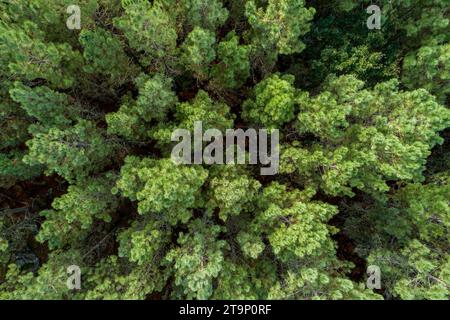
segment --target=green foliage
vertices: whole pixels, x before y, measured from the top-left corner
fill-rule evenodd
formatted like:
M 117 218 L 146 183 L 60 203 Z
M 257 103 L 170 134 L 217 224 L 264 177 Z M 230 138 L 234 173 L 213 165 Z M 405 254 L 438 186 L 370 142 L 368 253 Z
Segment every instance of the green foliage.
M 150 220 L 143 223 L 137 221 L 133 223 L 132 227 L 122 232 L 119 237 L 120 244 L 119 253 L 119 257 L 126 257 L 129 261 L 137 263 L 138 265 L 151 264 L 158 260 L 158 255 L 160 255 L 161 248 L 165 245 L 170 242 L 169 234 L 166 226 L 162 220 Z
M 189 234 L 180 233 L 178 240 L 180 247 L 169 251 L 165 258 L 168 263 L 174 263 L 175 283 L 174 297 L 181 297 L 185 296 L 189 299 L 207 299 L 213 294 L 213 284 L 212 280 L 217 277 L 222 268 L 223 256 L 222 250 L 226 245 L 226 241 L 216 239 L 221 230 L 221 226 L 208 224 L 198 218 L 189 224 Z
M 339 75 L 348 74 L 352 74 L 360 78 L 373 78 L 378 76 L 391 77 L 396 75 L 396 70 L 392 70 L 392 67 L 385 67 L 382 62 L 384 55 L 380 52 L 371 52 L 367 45 L 352 47 L 349 43 L 338 48 L 329 46 L 322 50 L 320 60 L 313 61 L 312 67 L 315 73 L 326 75 L 332 73 Z
M 283 151 L 281 157 L 281 172 L 290 173 L 297 172 L 300 177 L 320 186 L 327 194 L 336 195 L 342 193 L 352 195 L 351 187 L 367 191 L 384 191 L 388 189 L 385 181 L 399 179 L 421 181 L 426 159 L 432 147 L 443 142 L 437 132 L 447 127 L 449 122 L 449 111 L 438 104 L 433 97 L 424 89 L 408 92 L 398 91 L 398 82 L 394 80 L 377 85 L 373 90 L 362 90 L 363 83 L 352 76 L 344 76 L 329 81 L 319 95 L 311 98 L 307 93 L 302 93 L 298 96 L 299 110 L 297 129 L 302 134 L 312 134 L 321 141 L 305 148 L 300 146 L 297 142 Z
M 80 34 L 79 42 L 83 47 L 83 55 L 86 61 L 86 64 L 83 69 L 88 73 L 102 74 L 108 76 L 113 85 L 119 85 L 126 81 L 128 78 L 136 75 L 137 69 L 131 62 L 124 52 L 122 44 L 119 39 L 107 31 L 99 28 L 94 30 L 83 30 Z
M 173 225 L 179 221 L 186 222 L 190 217 L 191 213 L 189 209 L 195 205 L 196 200 L 196 196 L 208 176 L 208 172 L 200 167 L 177 166 L 169 159 L 162 159 L 158 160 L 147 158 L 141 159 L 131 156 L 126 158 L 121 170 L 121 177 L 117 183 L 117 187 L 114 191 L 119 191 L 125 196 L 133 200 L 139 201 L 138 206 L 138 210 L 139 214 L 152 214 L 165 213 L 164 219 Z
M 41 123 L 49 126 L 62 127 L 71 124 L 75 117 L 79 112 L 78 107 L 70 104 L 68 96 L 64 94 L 54 91 L 47 87 L 43 86 L 32 88 L 25 86 L 18 82 L 17 81 L 14 88 L 10 90 L 10 96 L 15 102 L 19 103 L 22 109 L 26 112 L 28 116 L 35 118 Z
M 308 194 L 310 190 L 297 194 L 298 198 L 285 199 L 286 186 L 277 184 L 273 184 L 264 189 L 262 197 L 266 199 L 261 212 L 254 220 L 251 228 L 254 233 L 267 235 L 269 241 L 275 255 L 283 261 L 287 261 L 300 258 L 321 254 L 320 247 L 328 247 L 327 250 L 333 247 L 331 241 L 329 227 L 325 224 L 331 217 L 337 213 L 336 208 L 328 204 L 311 202 L 309 201 L 311 194 Z M 299 191 L 293 191 L 293 195 Z
M 176 103 L 177 99 L 171 89 L 172 83 L 171 79 L 167 78 L 163 75 L 157 74 L 150 78 L 149 76 L 142 74 L 134 80 L 139 89 L 139 95 L 135 101 L 128 99 L 121 106 L 117 112 L 106 114 L 106 121 L 108 125 L 108 133 L 115 134 L 131 139 L 144 138 L 148 135 L 149 124 L 153 121 L 164 121 L 170 111 Z
M 100 178 L 91 178 L 77 185 L 73 185 L 69 186 L 67 193 L 54 200 L 52 204 L 53 210 L 46 210 L 41 213 L 46 219 L 41 226 L 39 233 L 35 238 L 41 242 L 48 241 L 49 248 L 61 248 L 68 243 L 76 245 L 77 241 L 81 242 L 91 228 L 95 220 L 111 221 L 110 213 L 114 212 L 118 205 L 118 198 L 111 196 L 112 181 L 111 177 L 102 177 Z
M 50 128 L 47 132 L 40 132 L 35 134 L 33 138 L 27 142 L 29 153 L 24 157 L 23 161 L 28 164 L 33 165 L 41 164 L 46 166 L 46 174 L 56 173 L 71 182 L 85 178 L 91 173 L 102 169 L 109 161 L 109 156 L 115 147 L 114 144 L 107 143 L 102 131 L 95 127 L 92 122 L 85 120 L 79 120 L 79 122 L 73 126 L 62 129 L 55 127 Z
M 447 96 L 450 92 L 450 44 L 445 45 L 431 46 L 426 46 L 422 47 L 416 52 L 411 53 L 406 56 L 403 65 L 403 81 L 406 86 L 410 88 L 424 88 L 438 97 L 440 101 L 444 103 Z
M 153 5 L 146 1 L 136 1 L 125 7 L 125 14 L 114 19 L 114 25 L 122 31 L 127 39 L 130 46 L 139 55 L 139 59 L 142 64 L 149 67 L 154 70 L 166 69 L 171 65 L 175 63 L 174 59 L 177 37 L 174 20 L 167 11 L 163 9 L 161 3 L 156 0 Z
M 227 40 L 220 42 L 217 49 L 217 55 L 219 63 L 212 66 L 211 73 L 214 82 L 221 86 L 230 89 L 238 88 L 246 81 L 250 74 L 249 51 L 248 46 L 243 45 L 239 45 L 239 38 L 234 34 L 232 33 L 227 36 Z
M 413 39 L 420 41 L 416 43 L 409 44 L 415 46 L 427 44 L 433 42 L 441 42 L 449 40 L 448 27 L 450 21 L 446 12 L 448 5 L 445 0 L 441 0 L 429 2 L 424 0 L 416 1 L 407 1 L 397 2 L 390 12 L 393 25 L 406 32 L 407 40 Z
M 67 7 L 75 4 L 79 6 L 82 13 L 82 25 L 88 27 L 93 26 L 96 12 L 100 7 L 105 5 L 106 0 L 77 0 L 75 3 L 71 0 L 56 0 L 51 2 L 44 0 L 36 0 L 31 4 L 26 1 L 7 1 L 0 3 L 1 20 L 9 23 L 13 22 L 21 25 L 28 21 L 35 23 L 43 33 L 46 40 L 53 42 L 63 42 L 76 43 L 78 34 L 70 30 L 66 27 L 66 21 L 69 16 L 66 11 Z M 112 7 L 117 5 L 118 0 L 111 0 L 108 8 L 103 7 L 105 12 Z
M 27 180 L 33 178 L 41 173 L 41 169 L 39 165 L 30 166 L 23 162 L 24 153 L 19 151 L 14 150 L 8 153 L 0 153 L 0 187 L 7 188 L 11 187 L 13 185 L 18 181 Z
M 450 219 L 450 148 L 448 0 L 376 1 L 382 11 L 381 30 L 371 30 L 366 27 L 368 0 L 111 0 L 33 0 L 0 1 L 0 299 L 449 299 L 450 277 L 449 235 Z M 209 129 L 279 129 L 280 172 L 272 176 L 259 175 L 261 165 L 175 164 L 170 158 L 175 141 L 170 140 L 175 129 L 187 129 L 191 135 L 200 120 L 203 132 Z M 367 289 L 365 267 L 376 264 L 381 270 L 381 290 Z M 81 6 L 81 30 L 70 30 L 66 25 L 69 4 Z M 81 290 L 67 289 L 67 266 L 81 266 Z
M 449 241 L 448 234 L 450 211 L 448 200 L 450 196 L 450 186 L 447 181 L 442 184 L 438 183 L 426 184 L 410 184 L 398 190 L 389 200 L 389 207 L 377 202 L 368 212 L 371 226 L 377 233 L 377 242 L 366 244 L 371 249 L 366 252 L 370 263 L 378 265 L 383 271 L 385 287 L 390 295 L 403 299 L 449 299 L 449 263 L 447 254 Z M 352 221 L 356 228 L 363 223 L 367 223 L 360 217 Z
M 207 205 L 214 209 L 216 208 L 220 209 L 219 216 L 222 220 L 227 220 L 228 215 L 239 215 L 243 210 L 251 211 L 252 207 L 252 203 L 256 198 L 261 184 L 256 180 L 246 175 L 245 172 L 239 171 L 237 167 L 229 165 L 227 165 L 216 174 L 213 173 L 211 179 L 210 177 L 209 186 L 212 193 L 207 196 L 209 203 Z
M 269 129 L 272 128 L 277 128 L 290 121 L 294 118 L 296 88 L 293 85 L 294 81 L 294 77 L 290 75 L 279 76 L 278 74 L 274 74 L 256 85 L 254 91 L 255 100 L 247 100 L 243 106 L 244 111 L 243 116 L 250 122 L 260 124 Z
M 67 273 L 66 268 L 71 265 L 78 265 L 82 266 L 79 252 L 70 250 L 64 252 L 56 251 L 49 256 L 49 260 L 39 271 L 37 276 L 30 272 L 22 272 L 17 265 L 13 264 L 9 265 L 8 271 L 6 277 L 6 282 L 0 284 L 0 300 L 14 300 L 18 299 L 37 300 L 59 300 L 72 298 L 73 294 L 66 284 L 67 278 Z
M 255 264 L 245 264 L 241 261 L 233 261 L 225 260 L 221 272 L 217 278 L 217 286 L 214 292 L 213 299 L 222 299 L 226 300 L 233 299 L 241 299 L 245 300 L 260 299 L 266 299 L 268 288 L 277 281 L 276 270 L 270 260 L 260 260 Z
M 193 73 L 195 77 L 201 80 L 207 79 L 209 74 L 209 65 L 215 58 L 216 55 L 214 47 L 216 41 L 214 32 L 197 27 L 191 32 L 190 32 L 182 47 L 182 56 L 181 56 L 183 63 L 189 71 Z
M 168 123 L 160 124 L 152 129 L 149 135 L 163 145 L 170 143 L 173 130 L 178 128 L 183 129 L 189 129 L 193 135 L 194 123 L 197 121 L 202 121 L 203 130 L 214 128 L 224 131 L 233 126 L 233 114 L 230 113 L 230 109 L 228 105 L 224 103 L 215 101 L 210 98 L 207 92 L 200 90 L 191 102 L 182 102 L 177 105 L 175 115 L 176 121 Z
M 288 272 L 282 288 L 279 284 L 272 288 L 269 294 L 269 299 L 302 299 L 325 300 L 339 300 L 343 299 L 348 300 L 378 300 L 382 297 L 368 289 L 364 289 L 364 285 L 356 285 L 349 280 L 344 278 L 335 277 L 331 277 L 325 272 L 316 268 L 304 268 L 300 273 Z
M 224 24 L 228 16 L 228 10 L 223 6 L 222 1 L 218 0 L 182 0 L 177 2 L 179 2 L 183 12 L 184 24 L 185 25 L 192 28 L 199 27 L 213 31 Z
M 30 21 L 25 21 L 22 27 L 7 25 L 3 23 L 0 24 L 0 51 L 2 70 L 12 75 L 12 79 L 32 81 L 38 79 L 46 79 L 52 87 L 65 88 L 69 87 L 74 84 L 76 73 L 76 69 L 80 62 L 81 57 L 78 52 L 72 50 L 69 44 L 57 44 L 43 41 L 44 33 L 38 29 L 37 25 Z
M 257 7 L 255 1 L 248 1 L 246 4 L 246 15 L 254 33 L 254 40 L 256 45 L 263 50 L 270 50 L 274 49 L 281 54 L 289 54 L 302 51 L 304 49 L 304 45 L 298 38 L 309 31 L 310 26 L 309 24 L 313 17 L 315 10 L 312 8 L 305 8 L 304 0 L 289 0 L 273 1 L 269 0 L 266 8 Z
M 269 0 L 266 6 L 261 7 L 256 4 L 259 3 L 252 0 L 246 2 L 245 9 L 245 14 L 251 27 L 249 33 L 249 37 L 253 46 L 253 55 L 256 57 L 261 57 L 266 65 L 260 66 L 264 69 L 269 71 L 275 62 L 278 54 L 289 54 L 301 52 L 305 48 L 305 44 L 298 38 L 307 33 L 310 29 L 310 24 L 315 12 L 314 8 L 305 8 L 305 0 Z
M 24 111 L 11 101 L 10 102 L 9 94 L 1 97 L 6 102 L 1 104 L 0 105 L 0 121 L 2 129 L 0 132 L 0 148 L 16 147 L 22 143 L 27 140 L 28 136 L 27 129 L 30 123 L 30 120 L 27 116 Z
M 80 294 L 76 298 L 91 300 L 115 300 L 119 299 L 134 300 L 142 300 L 146 298 L 146 293 L 153 292 L 160 292 L 168 278 L 167 273 L 159 271 L 155 266 L 134 267 L 131 271 L 128 265 L 116 256 L 110 256 L 100 262 L 93 268 L 88 269 L 85 282 L 88 289 L 84 292 Z

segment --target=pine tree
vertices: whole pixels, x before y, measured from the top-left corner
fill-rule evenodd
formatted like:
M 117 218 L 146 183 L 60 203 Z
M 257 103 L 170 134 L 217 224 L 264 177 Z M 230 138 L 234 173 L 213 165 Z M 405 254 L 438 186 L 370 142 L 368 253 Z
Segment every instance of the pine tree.
M 449 241 L 450 149 L 448 0 L 376 1 L 381 10 L 381 29 L 367 29 L 369 0 L 152 0 L 60 0 L 0 1 L 0 242 L 0 299 L 449 299 L 450 275 Z M 173 130 L 186 129 L 192 136 L 200 121 L 204 132 L 209 129 L 279 129 L 280 166 L 278 175 L 262 176 L 259 169 L 264 164 L 178 164 L 171 160 Z M 365 267 L 371 265 L 380 267 L 382 290 L 367 289 Z M 67 288 L 67 266 L 80 266 L 83 278 L 80 291 Z M 81 30 L 67 28 L 68 5 L 78 5 L 81 11 Z

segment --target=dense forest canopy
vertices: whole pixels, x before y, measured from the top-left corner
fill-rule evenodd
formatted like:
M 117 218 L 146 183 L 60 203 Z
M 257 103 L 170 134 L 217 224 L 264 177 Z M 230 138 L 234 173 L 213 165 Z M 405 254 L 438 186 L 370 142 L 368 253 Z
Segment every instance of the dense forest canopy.
M 448 299 L 450 295 L 450 109 L 450 35 L 449 0 L 55 0 L 1 0 L 0 11 L 0 299 Z M 195 121 L 202 121 L 203 129 L 255 128 L 279 129 L 280 172 L 270 176 L 260 175 L 260 165 L 176 164 L 171 160 L 171 133 L 178 128 L 193 130 Z M 377 266 L 381 272 L 381 289 L 366 287 L 366 267 Z M 82 288 L 74 289 L 67 285 L 68 266 L 80 266 Z M 380 27 L 369 28 L 367 7 L 380 7 Z

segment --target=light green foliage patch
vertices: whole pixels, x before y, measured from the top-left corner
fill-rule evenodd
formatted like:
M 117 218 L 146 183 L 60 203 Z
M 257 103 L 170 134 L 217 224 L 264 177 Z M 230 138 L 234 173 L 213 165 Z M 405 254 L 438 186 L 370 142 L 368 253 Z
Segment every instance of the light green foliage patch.
M 376 0 L 382 12 L 380 29 L 367 29 L 369 0 L 77 0 L 0 1 L 0 299 L 301 299 L 450 299 L 450 233 L 449 66 L 450 62 L 448 0 Z M 263 164 L 175 164 L 171 159 L 173 148 L 183 137 L 191 148 L 200 121 L 203 133 L 212 128 L 226 136 L 226 129 L 278 129 L 280 161 L 277 175 L 260 175 Z M 381 290 L 367 288 L 366 267 L 372 265 L 381 268 Z M 81 267 L 81 288 L 73 291 L 67 287 L 67 267 L 74 265 Z M 68 5 L 78 5 L 81 13 L 81 29 L 67 28 Z M 171 141 L 175 129 L 186 129 L 179 141 Z M 249 160 L 250 140 L 246 139 L 245 157 Z M 203 149 L 221 136 L 216 136 L 202 144 Z

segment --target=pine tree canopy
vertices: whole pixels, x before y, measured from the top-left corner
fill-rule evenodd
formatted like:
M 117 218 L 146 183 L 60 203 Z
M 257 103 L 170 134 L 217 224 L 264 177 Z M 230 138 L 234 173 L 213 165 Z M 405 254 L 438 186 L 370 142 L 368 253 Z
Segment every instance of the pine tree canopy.
M 450 299 L 450 8 L 448 0 L 380 1 L 357 0 L 0 0 L 0 300 L 21 299 L 306 299 Z M 69 266 L 80 267 L 81 289 L 68 286 Z M 194 163 L 176 163 L 173 159 L 175 146 L 182 146 Z M 381 286 L 370 286 L 368 267 L 381 271 Z M 269 158 L 277 163 L 276 174 L 262 174 Z M 268 146 L 261 152 L 261 130 L 269 131 Z M 224 161 L 226 154 L 241 155 L 245 163 Z M 216 159 L 221 161 L 198 161 L 198 154 Z M 370 13 L 369 5 L 381 9 Z

